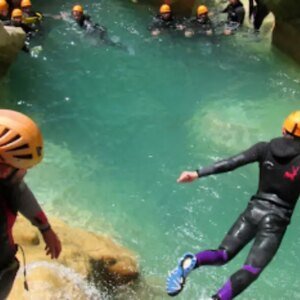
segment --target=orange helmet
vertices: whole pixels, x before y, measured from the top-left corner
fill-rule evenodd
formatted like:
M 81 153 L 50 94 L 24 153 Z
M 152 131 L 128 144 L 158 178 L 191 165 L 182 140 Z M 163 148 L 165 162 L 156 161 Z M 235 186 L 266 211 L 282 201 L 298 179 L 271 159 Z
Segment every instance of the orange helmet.
M 163 4 L 160 8 L 159 12 L 162 14 L 167 13 L 171 13 L 171 9 L 170 5 L 166 4 Z
M 283 126 L 284 129 L 290 134 L 297 137 L 300 137 L 300 111 L 296 111 L 292 113 L 285 119 Z
M 73 12 L 77 11 L 75 12 L 83 13 L 83 7 L 80 5 L 75 5 L 72 10 Z
M 7 10 L 8 9 L 8 5 L 6 1 L 4 0 L 0 0 L 0 10 Z
M 18 169 L 28 169 L 39 163 L 43 157 L 43 140 L 41 132 L 35 122 L 25 115 L 16 111 L 0 109 L 0 161 Z
M 29 0 L 22 0 L 21 3 L 21 8 L 30 7 L 32 6 L 31 1 Z
M 198 6 L 197 10 L 197 14 L 198 16 L 204 14 L 208 13 L 208 9 L 205 5 L 201 5 L 199 6 Z
M 21 9 L 15 9 L 12 11 L 11 18 L 13 18 L 22 17 L 22 13 L 23 14 Z

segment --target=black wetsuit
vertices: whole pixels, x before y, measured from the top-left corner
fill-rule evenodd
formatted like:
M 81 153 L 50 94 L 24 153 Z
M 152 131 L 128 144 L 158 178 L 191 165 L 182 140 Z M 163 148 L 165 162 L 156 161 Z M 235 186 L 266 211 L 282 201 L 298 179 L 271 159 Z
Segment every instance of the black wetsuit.
M 205 17 L 197 17 L 191 18 L 188 22 L 187 26 L 187 30 L 189 29 L 193 30 L 196 34 L 206 34 L 207 31 L 213 30 L 213 24 L 210 18 L 206 15 Z
M 4 25 L 8 23 L 10 19 L 8 14 L 7 16 L 0 15 L 0 22 L 1 20 L 4 24 Z
M 270 12 L 270 11 L 266 5 L 263 0 L 249 0 L 249 17 L 254 16 L 254 29 L 258 32 L 265 18 Z M 254 5 L 254 2 L 256 2 L 256 5 Z
M 0 299 L 6 299 L 12 287 L 19 265 L 18 261 L 15 257 L 17 251 L 17 247 L 14 242 L 12 234 L 12 229 L 14 225 L 18 212 L 24 215 L 32 224 L 36 226 L 41 230 L 49 228 L 49 224 L 46 217 L 31 191 L 24 182 L 17 184 L 11 184 L 8 182 L 1 181 L 0 182 L 0 245 L 1 249 L 0 262 Z
M 236 29 L 242 25 L 243 25 L 244 20 L 245 16 L 245 10 L 242 3 L 239 1 L 235 4 L 230 4 L 221 12 L 226 13 L 227 13 L 227 25 L 228 25 L 234 29 Z
M 255 145 L 246 151 L 236 156 L 216 163 L 212 166 L 198 170 L 198 172 L 201 177 L 230 171 L 247 164 L 257 162 L 260 170 L 258 189 L 255 195 L 253 195 L 246 209 L 240 216 L 227 234 L 217 250 L 208 250 L 196 254 L 198 265 L 221 265 L 226 263 L 231 259 L 249 242 L 254 239 L 253 245 L 243 267 L 229 278 L 226 283 L 218 292 L 214 299 L 232 299 L 240 293 L 252 283 L 259 275 L 272 259 L 279 247 L 288 225 L 300 193 L 300 140 L 287 137 L 275 138 L 269 142 L 262 142 Z
M 157 15 L 157 16 L 153 18 L 152 24 L 149 26 L 149 30 L 152 31 L 157 30 L 172 29 L 176 29 L 179 24 L 179 21 L 171 15 L 169 19 L 165 20 L 161 15 Z
M 105 27 L 98 25 L 100 24 L 95 24 L 90 20 L 90 16 L 86 15 L 83 14 L 80 20 L 76 21 L 79 26 L 85 30 L 88 34 L 92 35 L 96 35 L 100 37 L 100 39 L 104 39 L 106 37 L 106 33 L 107 31 Z

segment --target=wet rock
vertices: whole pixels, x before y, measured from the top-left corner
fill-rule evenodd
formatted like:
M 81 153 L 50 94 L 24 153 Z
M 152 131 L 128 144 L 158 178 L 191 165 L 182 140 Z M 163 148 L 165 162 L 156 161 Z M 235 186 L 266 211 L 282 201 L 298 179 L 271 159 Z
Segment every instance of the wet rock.
M 24 45 L 25 35 L 24 31 L 20 28 L 11 27 L 5 26 L 4 27 L 0 20 L 0 77 L 4 75 L 11 64 L 16 58 L 17 55 Z
M 61 295 L 72 295 L 72 300 L 75 294 L 77 299 L 89 299 L 80 292 L 83 288 L 78 288 L 70 278 L 76 277 L 75 283 L 80 281 L 82 285 L 88 286 L 88 282 L 95 288 L 99 289 L 103 287 L 107 290 L 116 288 L 115 287 L 136 282 L 139 276 L 138 268 L 135 255 L 125 248 L 119 245 L 110 238 L 93 233 L 80 229 L 71 227 L 59 220 L 51 220 L 51 224 L 59 236 L 62 242 L 63 250 L 60 257 L 57 262 L 50 259 L 45 256 L 43 239 L 39 232 L 24 218 L 20 218 L 15 226 L 14 231 L 15 242 L 21 245 L 25 249 L 28 273 L 28 281 L 30 289 L 30 299 L 42 299 L 38 297 L 42 292 L 40 287 L 44 285 L 44 295 L 52 296 L 50 299 L 62 299 L 61 296 L 54 296 L 54 292 Z M 28 299 L 28 294 L 23 288 L 23 278 L 22 273 L 20 271 L 9 299 Z M 22 257 L 19 250 L 18 257 L 22 263 Z M 86 286 L 87 294 L 91 293 Z

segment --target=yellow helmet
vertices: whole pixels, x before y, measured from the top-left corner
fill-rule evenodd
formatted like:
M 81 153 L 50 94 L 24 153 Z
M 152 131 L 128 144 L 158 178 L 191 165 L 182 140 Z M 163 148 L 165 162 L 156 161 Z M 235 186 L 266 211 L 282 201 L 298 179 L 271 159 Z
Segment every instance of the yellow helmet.
M 22 17 L 22 10 L 17 8 L 18 9 L 14 9 L 12 12 L 11 17 L 13 18 Z
M 208 9 L 205 5 L 201 5 L 199 6 L 198 6 L 197 10 L 197 14 L 198 16 L 204 14 L 208 13 Z
M 83 7 L 80 5 L 75 5 L 72 10 L 74 13 L 75 11 L 78 12 L 83 13 Z
M 300 137 L 300 111 L 296 111 L 292 113 L 285 119 L 283 126 L 284 129 L 290 134 L 297 137 Z
M 7 10 L 8 8 L 8 3 L 4 0 L 0 0 L 0 10 Z
M 29 0 L 22 0 L 21 3 L 21 8 L 29 7 L 32 6 L 31 1 Z
M 18 169 L 28 169 L 39 163 L 43 157 L 43 140 L 42 135 L 36 123 L 24 114 L 11 110 L 0 109 L 0 161 Z
M 160 8 L 159 12 L 162 14 L 167 13 L 171 13 L 171 9 L 170 5 L 166 4 L 163 4 Z

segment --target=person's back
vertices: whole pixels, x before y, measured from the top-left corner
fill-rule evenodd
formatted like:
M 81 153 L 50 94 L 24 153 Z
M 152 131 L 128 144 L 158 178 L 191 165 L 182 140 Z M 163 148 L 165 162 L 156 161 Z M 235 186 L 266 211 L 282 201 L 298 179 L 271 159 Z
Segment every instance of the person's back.
M 256 280 L 274 257 L 280 246 L 292 216 L 295 206 L 300 194 L 300 111 L 296 111 L 288 116 L 284 122 L 282 131 L 283 137 L 273 139 L 269 142 L 261 142 L 254 145 L 247 150 L 235 156 L 217 162 L 210 166 L 193 171 L 183 171 L 176 182 L 182 183 L 193 182 L 195 179 L 231 171 L 248 164 L 255 162 L 259 164 L 259 181 L 257 191 L 251 198 L 246 208 L 231 227 L 217 249 L 205 250 L 195 254 L 187 253 L 181 258 L 177 266 L 170 274 L 167 279 L 167 293 L 172 296 L 177 295 L 183 289 L 185 281 L 190 272 L 197 268 L 210 265 L 219 266 L 226 264 L 232 259 L 253 239 L 253 243 L 243 266 L 230 276 L 226 283 L 211 298 L 217 300 L 231 300 L 241 293 Z
M 268 194 L 272 201 L 278 201 L 279 204 L 283 204 L 292 209 L 295 205 L 300 193 L 300 140 L 290 138 L 287 134 L 287 136 L 274 139 L 266 145 L 263 150 L 264 157 L 260 163 L 260 177 L 257 197 L 268 198 Z

